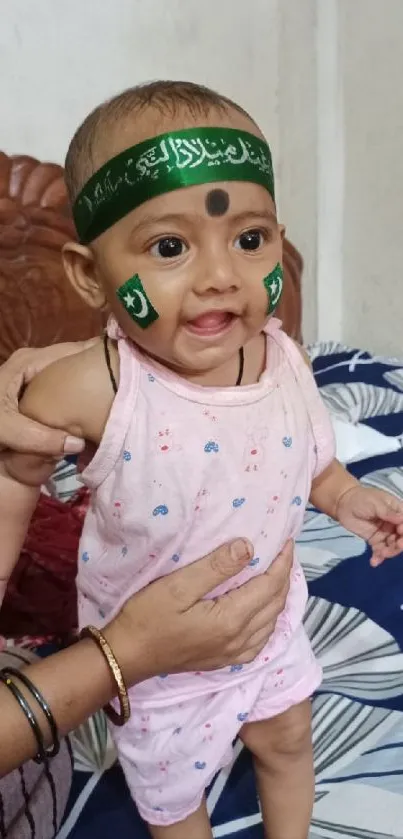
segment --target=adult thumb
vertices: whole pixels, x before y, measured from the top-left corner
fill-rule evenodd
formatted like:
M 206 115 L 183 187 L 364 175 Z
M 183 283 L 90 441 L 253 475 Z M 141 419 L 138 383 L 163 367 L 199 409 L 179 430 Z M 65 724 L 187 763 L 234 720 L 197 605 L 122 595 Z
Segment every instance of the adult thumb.
M 201 559 L 196 561 L 190 565 L 173 573 L 167 578 L 172 584 L 172 593 L 180 604 L 181 608 L 188 609 L 223 582 L 235 576 L 243 570 L 253 556 L 253 547 L 247 539 L 239 538 L 232 542 L 222 545 Z

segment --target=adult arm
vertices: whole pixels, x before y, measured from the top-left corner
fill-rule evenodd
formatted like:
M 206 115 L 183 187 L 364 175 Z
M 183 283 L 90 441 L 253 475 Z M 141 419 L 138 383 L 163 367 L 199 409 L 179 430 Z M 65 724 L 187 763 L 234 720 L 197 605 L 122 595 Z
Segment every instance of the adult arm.
M 101 341 L 97 339 L 79 353 L 73 352 L 58 359 L 40 372 L 28 386 L 19 403 L 21 414 L 17 413 L 17 419 L 38 422 L 44 422 L 73 439 L 83 438 L 95 444 L 100 440 L 113 399 L 113 395 L 103 358 Z M 18 559 L 31 517 L 37 502 L 41 485 L 45 483 L 53 472 L 56 458 L 39 454 L 29 454 L 7 450 L 2 453 L 0 464 L 0 603 L 11 573 Z
M 293 549 L 290 542 L 267 572 L 215 601 L 200 599 L 222 582 L 238 574 L 250 560 L 252 549 L 247 541 L 240 539 L 229 545 L 224 545 L 208 556 L 153 583 L 130 599 L 115 619 L 103 631 L 120 665 L 127 685 L 132 685 L 161 672 L 181 672 L 189 670 L 213 669 L 233 663 L 244 663 L 252 660 L 260 651 L 272 633 L 278 616 L 283 609 L 288 591 Z M 115 696 L 115 686 L 104 658 L 93 641 L 85 639 L 65 650 L 27 667 L 24 672 L 48 701 L 62 735 L 76 727 Z M 16 701 L 4 685 L 0 683 L 0 777 L 35 755 L 36 744 L 30 729 Z M 50 735 L 45 719 L 29 693 L 20 685 L 40 723 L 47 743 Z

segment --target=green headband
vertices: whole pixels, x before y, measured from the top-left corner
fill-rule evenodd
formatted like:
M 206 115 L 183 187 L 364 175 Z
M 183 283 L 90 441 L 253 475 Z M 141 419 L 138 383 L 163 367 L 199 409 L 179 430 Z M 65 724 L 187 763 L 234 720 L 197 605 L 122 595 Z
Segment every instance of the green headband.
M 81 244 L 88 244 L 141 204 L 159 195 L 189 186 L 222 181 L 245 181 L 262 185 L 275 199 L 273 170 L 270 149 L 266 142 L 250 133 L 231 128 L 197 127 L 162 134 L 127 149 L 111 159 L 90 178 L 79 194 L 73 208 L 74 221 Z

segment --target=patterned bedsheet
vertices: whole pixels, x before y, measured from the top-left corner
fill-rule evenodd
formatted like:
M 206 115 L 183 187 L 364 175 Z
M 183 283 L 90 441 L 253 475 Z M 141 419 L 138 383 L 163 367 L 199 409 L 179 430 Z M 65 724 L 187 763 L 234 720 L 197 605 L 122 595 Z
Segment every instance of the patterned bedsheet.
M 324 681 L 313 702 L 315 755 L 317 783 L 315 811 L 309 839 L 388 839 L 403 835 L 403 556 L 389 561 L 376 570 L 369 568 L 369 552 L 363 542 L 314 509 L 307 509 L 305 527 L 297 548 L 309 582 L 310 598 L 305 621 L 315 650 L 324 670 Z M 322 394 L 333 414 L 354 423 L 362 422 L 399 441 L 399 450 L 354 462 L 349 469 L 369 484 L 403 494 L 403 361 L 375 358 L 363 352 L 331 344 L 311 347 L 314 369 Z M 149 834 L 136 813 L 109 741 L 101 714 L 82 727 L 73 738 L 76 764 L 73 789 L 64 825 L 58 839 L 145 839 Z M 237 743 L 232 764 L 216 777 L 207 795 L 215 837 L 233 837 L 237 839 L 261 839 L 263 832 L 249 755 Z

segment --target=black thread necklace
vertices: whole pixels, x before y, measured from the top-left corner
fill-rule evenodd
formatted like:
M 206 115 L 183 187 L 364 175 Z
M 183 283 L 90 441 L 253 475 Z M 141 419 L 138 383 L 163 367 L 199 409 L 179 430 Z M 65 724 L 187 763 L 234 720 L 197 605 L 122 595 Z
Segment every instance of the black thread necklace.
M 236 386 L 240 386 L 242 381 L 244 369 L 244 350 L 242 346 L 239 350 L 239 369 L 238 376 L 236 382 Z
M 104 353 L 106 362 L 112 386 L 114 393 L 116 394 L 118 389 L 112 368 L 109 349 L 108 342 L 108 336 L 105 331 L 103 338 Z M 237 378 L 236 382 L 236 386 L 240 386 L 242 381 L 244 369 L 244 350 L 242 346 L 239 350 L 239 369 Z

